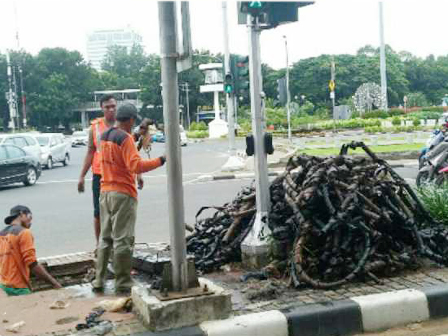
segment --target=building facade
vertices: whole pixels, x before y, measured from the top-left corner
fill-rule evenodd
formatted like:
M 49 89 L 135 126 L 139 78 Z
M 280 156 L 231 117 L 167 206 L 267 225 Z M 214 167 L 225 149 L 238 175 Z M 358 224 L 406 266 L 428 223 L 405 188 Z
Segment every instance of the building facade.
M 102 63 L 107 54 L 108 48 L 115 45 L 125 47 L 129 50 L 135 44 L 142 44 L 142 37 L 130 28 L 124 28 L 126 29 L 102 30 L 97 30 L 88 35 L 87 40 L 87 53 L 88 59 L 94 69 L 100 71 Z

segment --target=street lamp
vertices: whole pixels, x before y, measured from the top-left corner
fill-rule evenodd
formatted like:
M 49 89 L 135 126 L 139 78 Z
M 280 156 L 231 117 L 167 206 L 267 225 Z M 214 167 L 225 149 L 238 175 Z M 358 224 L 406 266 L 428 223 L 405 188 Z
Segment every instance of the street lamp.
M 290 106 L 290 100 L 289 79 L 289 68 L 288 51 L 287 38 L 284 34 L 283 36 L 285 44 L 286 64 L 286 87 L 287 99 L 286 106 L 287 112 L 288 132 L 288 139 L 291 143 L 291 135 Z

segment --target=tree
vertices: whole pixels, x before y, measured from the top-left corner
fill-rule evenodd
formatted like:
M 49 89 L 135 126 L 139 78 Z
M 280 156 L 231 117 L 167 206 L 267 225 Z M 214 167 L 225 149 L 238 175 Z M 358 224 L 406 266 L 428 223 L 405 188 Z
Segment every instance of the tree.
M 38 55 L 34 58 L 34 63 L 32 71 L 28 71 L 27 85 L 29 114 L 30 118 L 30 124 L 34 126 L 55 126 L 62 124 L 67 127 L 73 115 L 73 110 L 80 102 L 89 100 L 91 92 L 96 89 L 99 82 L 99 78 L 96 73 L 84 60 L 80 53 L 76 51 L 71 51 L 61 48 L 45 48 L 40 51 Z

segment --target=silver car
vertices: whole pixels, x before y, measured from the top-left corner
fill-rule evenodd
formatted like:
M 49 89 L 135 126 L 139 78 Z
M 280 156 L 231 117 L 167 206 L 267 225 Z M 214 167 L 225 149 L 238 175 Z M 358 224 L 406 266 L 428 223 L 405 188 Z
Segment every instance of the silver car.
M 0 134 L 0 144 L 9 145 L 14 145 L 24 150 L 25 152 L 34 157 L 42 164 L 41 157 L 41 148 L 34 135 L 30 133 L 16 133 L 12 134 Z
M 72 146 L 83 145 L 87 145 L 88 141 L 88 133 L 85 131 L 75 131 L 72 135 L 71 140 Z
M 66 141 L 64 135 L 59 133 L 46 133 L 35 136 L 41 147 L 41 159 L 42 165 L 48 169 L 52 169 L 55 163 L 61 163 L 65 166 L 69 165 L 70 157 L 70 143 Z

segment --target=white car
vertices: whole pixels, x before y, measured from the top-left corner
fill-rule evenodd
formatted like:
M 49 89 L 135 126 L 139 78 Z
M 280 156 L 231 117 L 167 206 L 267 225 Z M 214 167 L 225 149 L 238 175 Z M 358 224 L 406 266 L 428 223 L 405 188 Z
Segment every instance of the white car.
M 87 145 L 88 141 L 88 133 L 85 131 L 76 131 L 72 134 L 71 143 L 72 141 L 72 146 L 83 145 Z
M 9 145 L 14 145 L 24 150 L 28 154 L 34 157 L 42 164 L 41 157 L 41 148 L 34 135 L 27 133 L 15 133 L 11 134 L 0 134 L 0 144 Z
M 47 133 L 36 136 L 36 138 L 39 143 L 41 147 L 41 161 L 47 169 L 52 169 L 55 162 L 56 163 L 61 163 L 65 166 L 69 165 L 70 157 L 70 143 L 66 141 L 64 135 L 59 133 Z

